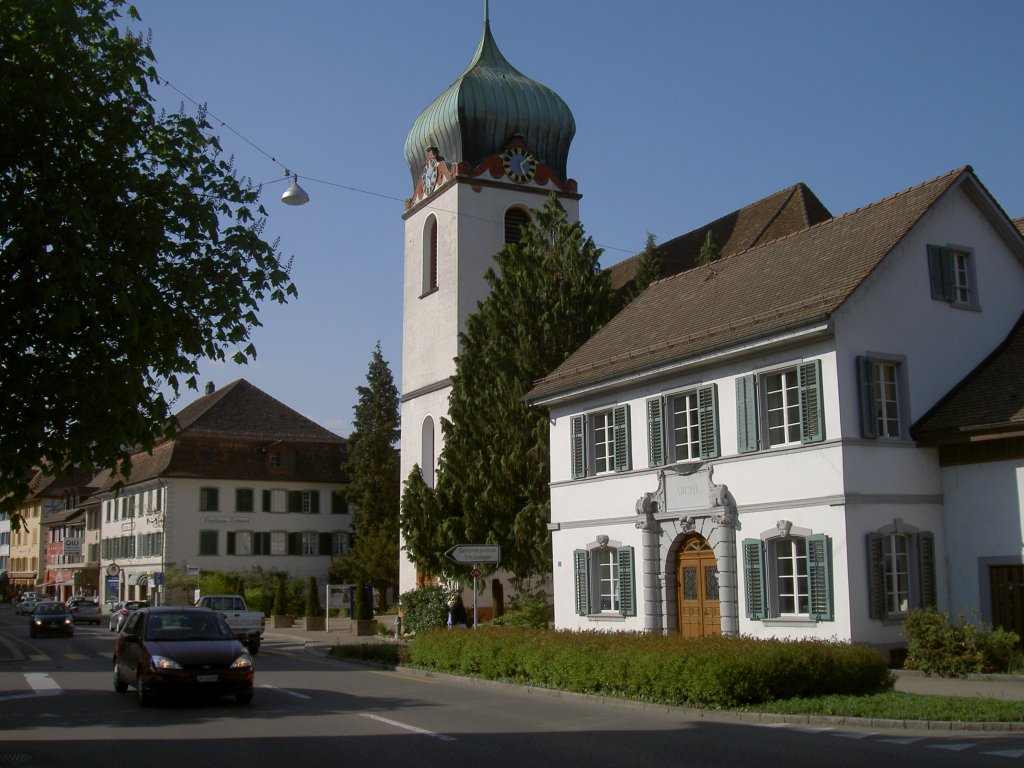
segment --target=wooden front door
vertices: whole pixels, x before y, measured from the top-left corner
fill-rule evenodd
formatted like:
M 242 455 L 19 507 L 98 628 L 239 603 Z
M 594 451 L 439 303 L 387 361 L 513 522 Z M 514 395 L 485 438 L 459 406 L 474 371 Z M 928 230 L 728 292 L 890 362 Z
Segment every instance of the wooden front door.
M 681 637 L 703 637 L 721 634 L 718 573 L 717 562 L 713 552 L 706 540 L 697 535 L 685 541 L 679 553 L 676 584 L 678 625 Z
M 1024 640 L 1024 565 L 990 566 L 990 581 L 993 625 L 1015 632 Z

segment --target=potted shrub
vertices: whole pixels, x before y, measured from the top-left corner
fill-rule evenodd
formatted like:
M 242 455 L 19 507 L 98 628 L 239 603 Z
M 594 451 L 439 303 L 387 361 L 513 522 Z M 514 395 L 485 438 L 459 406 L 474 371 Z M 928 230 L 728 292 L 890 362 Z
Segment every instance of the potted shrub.
M 360 582 L 357 587 L 354 600 L 353 615 L 351 625 L 353 634 L 360 636 L 370 636 L 374 634 L 374 625 L 373 612 L 371 598 L 367 596 L 368 589 L 366 583 Z
M 305 609 L 305 628 L 309 631 L 325 631 L 325 626 L 324 611 L 320 604 L 316 578 L 310 575 L 308 582 Z
M 284 628 L 291 627 L 293 622 L 293 617 L 287 613 L 288 603 L 285 582 L 284 578 L 278 578 L 277 583 L 277 587 L 271 613 L 271 624 L 272 628 Z

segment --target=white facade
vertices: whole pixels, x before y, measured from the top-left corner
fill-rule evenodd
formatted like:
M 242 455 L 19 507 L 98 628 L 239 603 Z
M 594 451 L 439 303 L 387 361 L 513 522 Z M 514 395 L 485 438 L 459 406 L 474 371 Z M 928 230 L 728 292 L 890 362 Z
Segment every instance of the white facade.
M 337 483 L 161 478 L 124 488 L 118 495 L 104 494 L 101 506 L 101 594 L 106 602 L 127 599 L 158 600 L 160 576 L 169 569 L 243 573 L 256 567 L 305 580 L 312 576 L 325 584 L 332 557 L 347 552 L 351 527 L 350 513 L 332 513 L 332 494 L 343 487 Z M 290 505 L 302 511 L 288 511 Z
M 955 612 L 978 608 L 984 593 L 979 563 L 994 557 L 1023 563 L 1020 542 L 1024 519 L 1020 462 L 941 471 L 935 449 L 917 447 L 908 429 L 1004 340 L 1024 309 L 1024 272 L 1019 241 L 994 222 L 1000 216 L 966 183 L 940 198 L 826 321 L 609 380 L 537 400 L 551 413 L 551 512 L 556 626 L 565 629 L 680 631 L 692 604 L 682 596 L 712 590 L 716 599 L 697 598 L 705 626 L 729 634 L 799 638 L 845 638 L 885 647 L 901 645 L 900 621 L 932 588 L 939 609 Z M 819 440 L 784 439 L 783 444 L 764 447 L 768 420 L 759 412 L 760 448 L 741 453 L 739 380 L 754 381 L 760 407 L 775 375 L 807 366 L 817 373 L 824 432 Z M 650 463 L 650 405 L 702 389 L 715 395 L 718 454 L 703 461 Z M 858 366 L 861 356 L 884 362 L 897 376 L 892 437 L 862 438 Z M 930 295 L 928 245 L 955 246 L 970 254 L 971 301 L 938 301 Z M 698 543 L 713 552 L 707 585 L 687 581 L 681 558 L 682 548 Z M 627 424 L 629 461 L 616 470 L 602 463 L 603 451 L 614 452 L 608 413 Z M 880 612 L 871 597 L 892 601 Z M 574 430 L 584 429 L 585 442 L 574 442 Z M 879 554 L 899 566 L 881 568 Z M 1008 499 L 990 498 L 996 485 Z M 884 576 L 884 584 L 872 585 L 872 574 Z M 603 556 L 623 553 L 614 565 Z M 573 466 L 586 462 L 584 478 Z M 993 473 L 1013 481 L 995 483 Z M 585 445 L 585 456 L 571 449 Z

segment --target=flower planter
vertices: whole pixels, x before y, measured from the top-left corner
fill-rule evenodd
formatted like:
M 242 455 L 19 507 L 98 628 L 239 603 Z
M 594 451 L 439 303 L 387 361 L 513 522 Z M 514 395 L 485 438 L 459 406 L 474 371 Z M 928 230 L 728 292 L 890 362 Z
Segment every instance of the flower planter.
M 305 627 L 306 631 L 325 631 L 325 618 L 321 616 L 322 617 L 305 617 Z
M 295 618 L 291 615 L 273 615 L 271 618 L 271 626 L 276 629 L 283 628 L 290 628 L 293 624 Z

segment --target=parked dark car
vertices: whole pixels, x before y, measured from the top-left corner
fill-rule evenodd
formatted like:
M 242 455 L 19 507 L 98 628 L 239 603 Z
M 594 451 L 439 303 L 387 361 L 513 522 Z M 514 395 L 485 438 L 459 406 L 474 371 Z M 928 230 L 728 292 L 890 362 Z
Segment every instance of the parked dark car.
M 207 609 L 186 607 L 150 607 L 137 610 L 129 616 L 116 641 L 113 660 L 114 689 L 123 693 L 130 686 L 134 686 L 140 705 L 147 706 L 154 698 L 166 696 L 193 698 L 233 695 L 239 703 L 249 703 L 253 696 L 254 667 L 252 657 L 218 613 Z
M 72 616 L 65 603 L 56 601 L 40 601 L 35 603 L 34 610 L 30 620 L 29 631 L 30 637 L 34 638 L 44 635 L 61 635 L 73 638 L 74 630 L 74 625 Z

